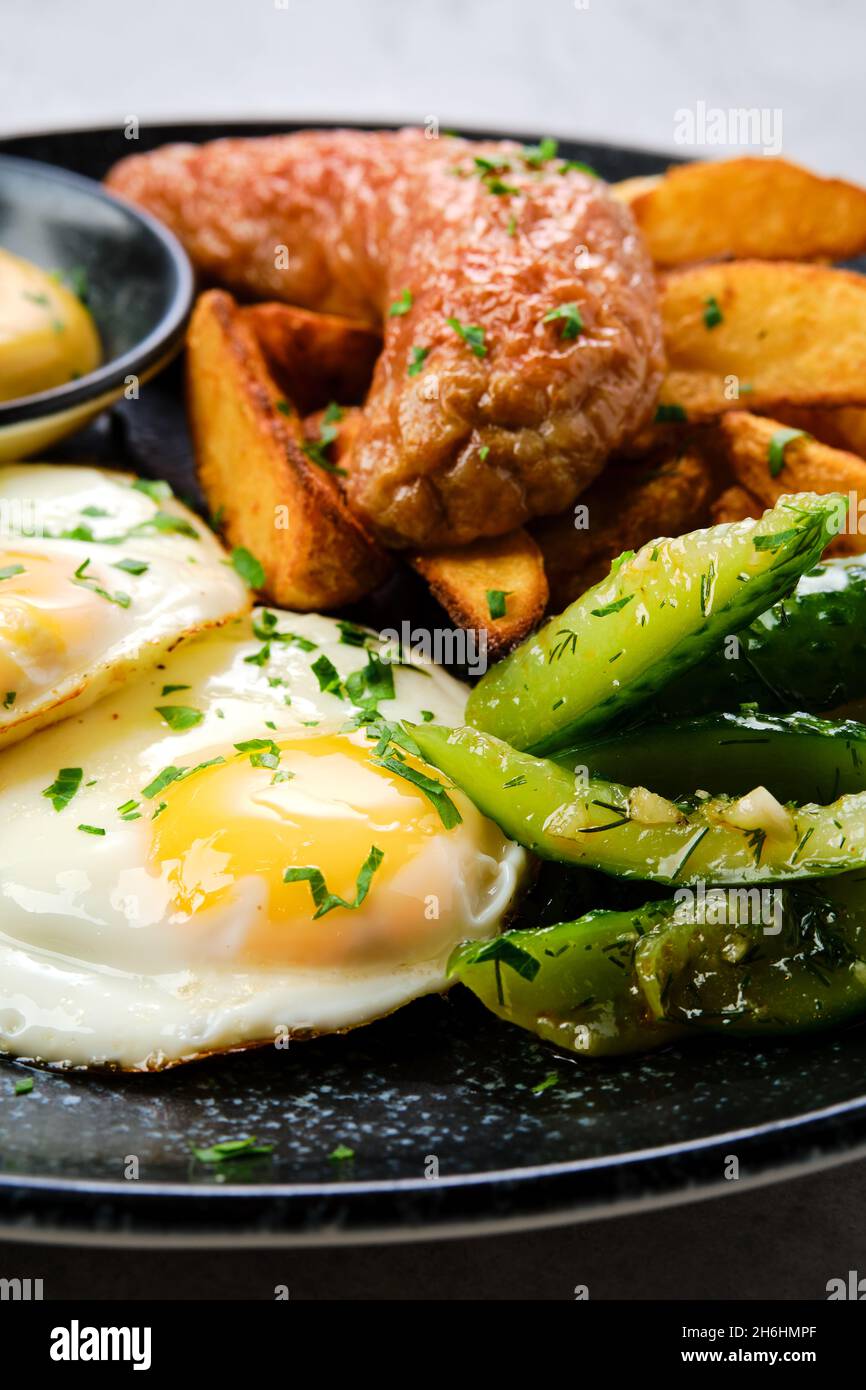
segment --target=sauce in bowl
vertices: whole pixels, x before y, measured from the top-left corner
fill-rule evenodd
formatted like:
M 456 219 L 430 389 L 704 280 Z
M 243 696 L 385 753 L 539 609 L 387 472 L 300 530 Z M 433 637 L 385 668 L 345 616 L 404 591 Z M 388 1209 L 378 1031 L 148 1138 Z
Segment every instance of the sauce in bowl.
M 100 340 L 93 318 L 77 295 L 64 284 L 58 275 L 48 273 L 35 265 L 0 248 L 0 401 L 16 400 L 67 383 L 93 370 L 102 359 Z

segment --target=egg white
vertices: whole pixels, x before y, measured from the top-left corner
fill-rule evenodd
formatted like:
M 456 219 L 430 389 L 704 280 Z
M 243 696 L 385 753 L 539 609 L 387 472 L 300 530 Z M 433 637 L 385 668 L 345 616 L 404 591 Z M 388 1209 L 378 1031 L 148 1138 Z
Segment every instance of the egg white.
M 141 668 L 155 663 L 180 640 L 248 610 L 250 596 L 212 532 L 174 497 L 141 491 L 132 475 L 79 466 L 25 464 L 0 467 L 0 571 L 10 568 L 5 559 L 24 571 L 0 582 L 0 748 L 86 707 Z M 144 568 L 138 574 L 117 567 L 118 561 Z M 62 539 L 71 530 L 88 539 Z M 44 576 L 41 594 L 36 589 L 40 573 Z
M 262 896 L 254 874 L 243 882 L 232 913 L 201 913 L 182 930 L 172 920 L 164 883 L 145 867 L 157 797 L 143 798 L 141 793 L 166 766 L 188 767 L 272 728 L 273 740 L 340 730 L 353 710 L 343 697 L 322 691 L 312 663 L 325 654 L 343 679 L 367 663 L 367 650 L 341 641 L 338 623 L 320 616 L 277 613 L 278 627 L 316 644 L 312 652 L 295 643 L 273 643 L 262 665 L 247 659 L 263 651 L 247 617 L 190 641 L 125 690 L 0 755 L 0 1050 L 43 1062 L 153 1069 L 251 1043 L 341 1030 L 386 1014 L 417 996 L 445 988 L 447 955 L 458 940 L 494 934 L 526 871 L 526 854 L 483 818 L 459 791 L 449 793 L 464 815 L 464 825 L 432 838 L 423 882 L 447 885 L 452 901 L 449 938 L 430 959 L 391 959 L 325 969 L 306 966 L 239 968 L 232 954 Z M 381 701 L 382 718 L 461 723 L 467 690 L 440 668 L 394 666 L 395 698 Z M 60 813 L 42 793 L 70 764 L 83 768 L 82 786 Z M 179 701 L 202 712 L 201 724 L 179 733 L 165 727 L 155 707 Z M 125 821 L 117 811 L 131 799 L 139 801 L 139 819 Z M 381 910 L 375 880 L 363 911 Z M 166 684 L 190 687 L 169 697 L 161 695 Z M 104 837 L 81 832 L 80 824 L 106 829 Z M 487 847 L 483 853 L 476 842 L 481 822 Z

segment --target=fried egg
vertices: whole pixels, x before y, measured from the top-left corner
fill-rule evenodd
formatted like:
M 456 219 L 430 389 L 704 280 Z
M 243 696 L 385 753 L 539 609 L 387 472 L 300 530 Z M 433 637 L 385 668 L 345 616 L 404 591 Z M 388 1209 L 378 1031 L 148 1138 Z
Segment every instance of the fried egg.
M 525 874 L 526 854 L 416 756 L 399 720 L 461 723 L 467 690 L 435 665 L 397 664 L 374 636 L 322 616 L 259 610 L 184 645 L 122 692 L 0 754 L 0 1050 L 45 1062 L 155 1069 L 213 1052 L 343 1030 L 387 1014 L 416 996 L 445 988 L 447 958 L 458 941 L 495 934 Z
M 0 747 L 88 705 L 139 668 L 156 663 L 178 640 L 246 611 L 250 596 L 211 532 L 161 484 L 89 467 L 27 464 L 0 467 Z

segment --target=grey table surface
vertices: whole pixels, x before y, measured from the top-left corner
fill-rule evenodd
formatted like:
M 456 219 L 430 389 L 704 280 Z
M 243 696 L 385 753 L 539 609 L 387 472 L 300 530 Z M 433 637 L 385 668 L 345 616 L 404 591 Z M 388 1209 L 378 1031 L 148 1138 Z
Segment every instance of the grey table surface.
M 1 1 L 0 133 L 199 117 L 344 118 L 442 122 L 443 127 L 499 127 L 553 132 L 697 155 L 728 153 L 730 145 L 682 144 L 689 117 L 754 109 L 778 138 L 780 151 L 826 172 L 866 180 L 866 87 L 861 76 L 866 14 L 859 0 L 724 0 L 473 0 L 183 0 L 155 0 L 119 11 L 113 0 L 46 1 L 38 6 Z M 866 1265 L 866 1165 L 861 1163 L 723 1199 L 540 1233 L 389 1247 L 217 1253 L 102 1250 L 0 1243 L 0 1277 L 42 1277 L 47 1297 L 271 1298 L 278 1283 L 298 1298 L 570 1299 L 576 1285 L 587 1284 L 591 1298 L 824 1298 L 827 1280 Z

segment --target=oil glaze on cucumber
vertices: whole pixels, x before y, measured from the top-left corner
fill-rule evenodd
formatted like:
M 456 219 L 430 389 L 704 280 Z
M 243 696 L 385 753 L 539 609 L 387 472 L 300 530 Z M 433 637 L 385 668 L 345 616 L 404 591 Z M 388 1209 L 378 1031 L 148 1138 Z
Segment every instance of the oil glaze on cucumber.
M 466 706 L 468 721 L 516 746 L 546 753 L 605 726 L 687 671 L 690 679 L 701 681 L 700 662 L 717 648 L 723 637 L 744 627 L 793 589 L 801 575 L 815 565 L 844 516 L 844 499 L 835 495 L 800 494 L 782 499 L 758 521 L 744 521 L 653 542 L 615 562 L 608 577 L 588 591 L 482 678 Z
M 471 800 L 509 836 L 543 858 L 592 867 L 622 878 L 645 879 L 673 885 L 698 883 L 745 884 L 831 876 L 866 867 L 866 792 L 844 795 L 829 805 L 783 806 L 761 787 L 744 798 L 692 796 L 688 802 L 673 803 L 645 790 L 572 773 L 551 760 L 536 758 L 472 727 L 450 730 L 430 724 L 409 727 L 422 756 L 464 790 Z

